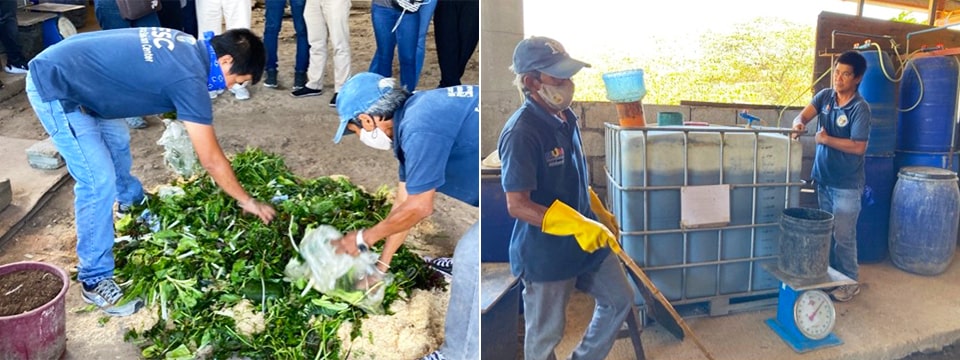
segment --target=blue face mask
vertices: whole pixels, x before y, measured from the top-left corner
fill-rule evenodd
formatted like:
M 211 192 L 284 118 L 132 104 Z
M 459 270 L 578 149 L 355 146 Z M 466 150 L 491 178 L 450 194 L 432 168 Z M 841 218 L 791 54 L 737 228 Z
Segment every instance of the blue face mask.
M 210 59 L 210 70 L 208 76 L 207 87 L 208 85 L 208 91 L 222 90 L 226 89 L 225 77 L 217 59 L 216 54 L 210 42 L 214 34 L 212 31 L 206 31 L 203 35 L 203 39 L 200 43 L 204 44 L 208 52 Z

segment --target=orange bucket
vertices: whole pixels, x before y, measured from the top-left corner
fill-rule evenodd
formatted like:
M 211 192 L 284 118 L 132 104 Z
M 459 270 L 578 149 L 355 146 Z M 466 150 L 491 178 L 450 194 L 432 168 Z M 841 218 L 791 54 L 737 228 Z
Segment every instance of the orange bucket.
M 619 123 L 621 127 L 642 127 L 646 126 L 643 111 L 642 105 L 640 101 L 635 101 L 633 102 L 615 103 L 619 119 Z

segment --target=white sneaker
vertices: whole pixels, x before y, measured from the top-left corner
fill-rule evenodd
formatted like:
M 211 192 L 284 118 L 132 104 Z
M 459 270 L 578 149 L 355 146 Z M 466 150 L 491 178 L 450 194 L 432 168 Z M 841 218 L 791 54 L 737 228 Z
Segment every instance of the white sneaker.
M 240 84 L 235 84 L 229 89 L 235 96 L 236 100 L 246 100 L 250 98 L 250 94 L 248 89 L 244 86 Z
M 4 67 L 4 71 L 11 74 L 25 74 L 28 72 L 28 68 L 26 64 L 16 65 L 12 64 L 8 64 Z
M 223 90 L 212 90 L 214 91 L 209 91 L 209 95 L 211 99 L 215 99 L 219 94 L 223 93 Z

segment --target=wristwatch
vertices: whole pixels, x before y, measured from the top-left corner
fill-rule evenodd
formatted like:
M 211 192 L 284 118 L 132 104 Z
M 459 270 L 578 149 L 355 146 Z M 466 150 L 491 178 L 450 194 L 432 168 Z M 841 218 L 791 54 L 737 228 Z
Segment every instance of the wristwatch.
M 356 239 L 356 243 L 357 247 L 360 252 L 365 252 L 369 250 L 368 246 L 365 242 L 363 238 L 363 229 L 361 229 L 357 234 Z

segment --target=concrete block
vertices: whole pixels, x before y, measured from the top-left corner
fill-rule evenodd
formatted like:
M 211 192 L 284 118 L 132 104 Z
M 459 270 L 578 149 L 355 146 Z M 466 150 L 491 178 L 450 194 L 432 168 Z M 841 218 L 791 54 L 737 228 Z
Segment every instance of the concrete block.
M 605 156 L 605 143 L 604 134 L 602 131 L 589 129 L 585 129 L 581 131 L 581 136 L 583 144 L 583 149 L 585 156 L 589 157 L 594 156 Z
M 615 105 L 610 102 L 577 102 L 572 107 L 573 111 L 580 117 L 580 121 L 582 128 L 589 129 L 595 129 L 601 131 L 605 128 L 605 123 L 609 123 L 618 124 L 618 118 Z
M 26 150 L 28 161 L 31 167 L 44 170 L 50 170 L 57 169 L 65 165 L 63 160 L 56 148 L 51 138 L 46 139 L 38 142 L 31 146 Z
M 3 211 L 12 201 L 12 189 L 11 184 L 9 179 L 4 178 L 0 178 L 0 211 Z
M 737 109 L 727 108 L 697 107 L 692 107 L 690 119 L 685 121 L 705 122 L 716 125 L 724 125 L 731 126 L 736 124 L 737 117 Z

